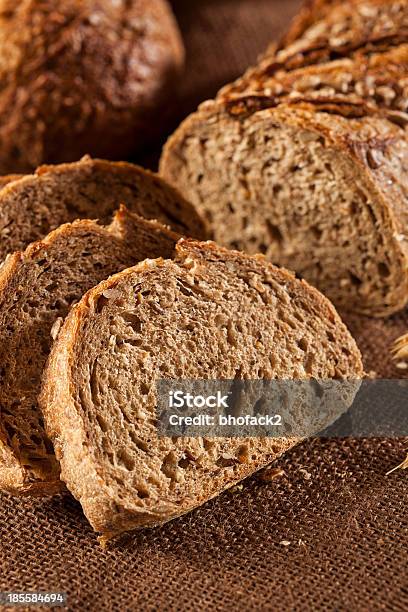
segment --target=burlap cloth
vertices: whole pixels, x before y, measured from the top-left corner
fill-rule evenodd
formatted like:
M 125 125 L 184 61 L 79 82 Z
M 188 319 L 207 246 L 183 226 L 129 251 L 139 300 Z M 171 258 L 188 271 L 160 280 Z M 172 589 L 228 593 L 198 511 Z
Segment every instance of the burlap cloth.
M 406 445 L 403 440 L 314 440 L 301 445 L 276 463 L 285 473 L 267 484 L 256 475 L 233 492 L 228 492 L 187 516 L 153 531 L 137 533 L 110 550 L 102 550 L 76 502 L 67 495 L 48 500 L 17 500 L 4 495 L 0 497 L 0 590 L 55 590 L 67 593 L 69 610 L 300 610 L 372 611 L 379 610 L 408 610 L 407 553 L 408 473 L 398 471 L 386 477 L 386 472 L 404 458 Z M 187 44 L 189 63 L 183 85 L 183 113 L 243 70 L 274 35 L 278 34 L 298 6 L 294 0 L 179 0 L 175 7 Z M 402 373 L 391 362 L 388 351 L 390 343 L 408 328 L 408 313 L 383 321 L 375 321 L 354 317 L 347 320 L 364 354 L 366 368 L 386 377 L 399 377 Z

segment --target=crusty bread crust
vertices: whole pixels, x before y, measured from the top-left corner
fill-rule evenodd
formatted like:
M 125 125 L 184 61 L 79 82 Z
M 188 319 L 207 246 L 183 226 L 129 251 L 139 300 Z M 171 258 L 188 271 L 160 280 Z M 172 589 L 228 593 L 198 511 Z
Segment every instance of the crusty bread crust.
M 11 182 L 21 179 L 25 175 L 19 174 L 8 174 L 10 175 L 6 175 L 0 176 L 0 189 L 1 189 Z
M 373 53 L 389 52 L 394 48 L 407 43 L 408 37 L 408 8 L 405 0 L 349 0 L 345 2 L 326 0 L 316 0 L 310 2 L 306 1 L 304 8 L 295 18 L 291 28 L 280 44 L 272 43 L 255 66 L 251 67 L 236 81 L 222 88 L 222 94 L 245 87 L 248 82 L 266 75 L 272 76 L 277 72 L 295 70 L 309 66 L 326 64 L 344 58 L 353 58 L 357 63 L 363 61 Z
M 48 433 L 54 444 L 56 455 L 61 464 L 61 476 L 74 496 L 81 502 L 85 513 L 93 527 L 105 540 L 131 529 L 155 526 L 188 512 L 272 461 L 298 442 L 299 438 L 261 439 L 240 439 L 251 448 L 251 459 L 242 461 L 230 471 L 217 468 L 208 480 L 208 470 L 198 471 L 198 483 L 192 494 L 187 479 L 185 486 L 180 484 L 176 498 L 170 491 L 162 490 L 151 500 L 146 492 L 148 485 L 144 483 L 145 459 L 139 459 L 130 472 L 117 467 L 118 488 L 110 478 L 110 467 L 104 463 L 104 452 L 97 441 L 97 431 L 90 424 L 89 399 L 85 392 L 79 400 L 79 390 L 87 387 L 79 372 L 88 371 L 88 360 L 100 364 L 104 356 L 91 346 L 92 340 L 88 333 L 95 326 L 102 346 L 115 344 L 102 322 L 103 315 L 112 322 L 116 312 L 131 310 L 133 317 L 139 316 L 138 299 L 134 287 L 143 294 L 151 292 L 156 278 L 166 280 L 177 274 L 186 274 L 198 279 L 206 278 L 207 288 L 219 295 L 223 274 L 234 269 L 234 283 L 245 277 L 249 283 L 253 274 L 262 283 L 262 278 L 273 287 L 272 294 L 288 291 L 296 302 L 302 300 L 311 320 L 330 326 L 336 337 L 325 357 L 321 356 L 321 366 L 329 377 L 334 361 L 338 360 L 338 376 L 352 379 L 361 378 L 363 372 L 360 353 L 331 303 L 304 281 L 299 281 L 290 273 L 268 264 L 262 257 L 249 257 L 237 252 L 228 251 L 210 243 L 182 240 L 178 243 L 175 263 L 163 260 L 147 261 L 113 276 L 88 292 L 69 314 L 54 346 L 44 373 L 40 402 Z M 178 453 L 184 444 L 201 444 L 200 440 L 158 441 L 154 428 L 149 430 L 148 441 L 142 441 L 144 425 L 136 414 L 139 400 L 132 400 L 124 388 L 120 395 L 127 398 L 120 409 L 140 439 L 138 443 L 152 457 L 165 443 L 167 451 Z M 137 488 L 121 482 L 128 474 L 137 480 L 144 493 L 142 503 L 137 496 Z M 126 436 L 123 422 L 120 431 L 106 424 L 120 448 Z M 216 377 L 229 377 L 225 364 L 226 355 L 215 364 Z M 228 303 L 231 324 L 246 316 L 232 304 Z M 202 346 L 203 356 L 198 356 L 194 350 L 190 353 L 191 361 L 198 366 L 211 346 Z M 191 324 L 199 326 L 199 311 L 190 309 Z M 109 423 L 109 415 L 99 407 L 95 417 Z M 144 339 L 143 351 L 153 359 L 157 346 L 147 347 Z M 222 440 L 212 442 L 230 449 L 238 442 Z M 110 392 L 108 387 L 98 385 L 98 398 Z M 221 284 L 208 286 L 213 271 Z M 137 387 L 138 371 L 133 371 L 132 391 Z M 267 348 L 274 354 L 279 354 L 279 343 Z M 268 309 L 266 297 L 257 314 Z M 130 342 L 135 348 L 139 345 L 137 333 Z M 101 315 L 101 299 L 109 314 Z M 183 342 L 179 337 L 178 351 L 183 351 Z M 129 372 L 122 371 L 124 385 Z M 183 317 L 181 330 L 189 323 Z M 264 291 L 255 281 L 252 286 Z M 183 307 L 178 300 L 177 313 Z M 161 325 L 159 313 L 155 325 Z M 163 365 L 168 364 L 167 357 L 163 356 Z M 181 301 L 185 295 L 184 291 L 178 296 Z M 213 343 L 218 343 L 214 330 Z M 92 429 L 92 442 L 90 437 L 88 428 Z M 152 479 L 159 478 L 159 470 Z M 110 374 L 105 371 L 103 380 Z
M 408 10 L 406 0 L 348 0 L 344 2 L 337 0 L 317 0 L 307 4 L 294 21 L 292 26 L 275 53 L 273 46 L 259 63 L 264 67 L 276 63 L 292 68 L 329 61 L 343 57 L 360 56 L 374 52 L 385 51 L 407 42 L 408 30 Z
M 129 0 L 123 3 L 106 0 L 33 0 L 17 2 L 3 0 L 0 18 L 0 77 L 2 85 L 0 97 L 0 173 L 29 172 L 41 164 L 76 160 L 86 153 L 111 159 L 125 158 L 156 136 L 169 105 L 169 95 L 181 73 L 184 62 L 184 49 L 177 23 L 167 0 Z
M 310 102 L 318 108 L 330 107 L 341 114 L 343 108 L 349 107 L 351 116 L 364 116 L 372 114 L 378 114 L 400 123 L 404 120 L 403 113 L 407 110 L 408 88 L 408 44 L 403 44 L 381 53 L 373 53 L 357 58 L 343 58 L 323 64 L 313 65 L 291 70 L 282 69 L 274 71 L 262 70 L 255 71 L 245 79 L 240 80 L 223 89 L 217 97 L 228 105 L 245 104 L 246 98 L 255 105 L 256 100 L 265 107 L 271 108 L 283 103 Z

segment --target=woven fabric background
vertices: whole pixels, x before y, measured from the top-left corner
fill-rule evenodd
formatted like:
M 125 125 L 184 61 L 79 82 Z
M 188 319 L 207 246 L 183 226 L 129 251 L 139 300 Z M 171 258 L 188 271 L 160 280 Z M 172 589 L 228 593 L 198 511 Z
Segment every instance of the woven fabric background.
M 257 475 L 190 514 L 159 529 L 132 534 L 106 551 L 100 548 L 77 503 L 67 495 L 45 500 L 16 499 L 0 495 L 0 590 L 55 590 L 67 593 L 69 610 L 248 611 L 252 610 L 347 611 L 408 610 L 407 541 L 408 473 L 385 474 L 405 457 L 406 440 L 312 440 L 299 446 L 275 464 L 283 471 L 276 479 L 266 483 Z M 174 4 L 185 38 L 188 52 L 188 66 L 183 84 L 181 113 L 186 113 L 200 100 L 212 95 L 221 84 L 240 74 L 274 36 L 280 33 L 299 4 L 293 0 L 177 0 Z M 364 354 L 365 367 L 383 377 L 400 377 L 402 373 L 391 361 L 388 348 L 393 340 L 408 329 L 408 312 L 386 320 L 372 320 L 360 317 L 346 318 Z

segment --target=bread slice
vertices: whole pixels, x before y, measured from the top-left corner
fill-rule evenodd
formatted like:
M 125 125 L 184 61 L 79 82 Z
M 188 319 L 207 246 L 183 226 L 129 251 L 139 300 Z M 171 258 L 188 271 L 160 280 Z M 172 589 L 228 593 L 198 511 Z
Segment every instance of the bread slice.
M 117 213 L 110 227 L 103 227 L 90 220 L 83 220 L 61 226 L 40 242 L 30 245 L 25 252 L 17 252 L 7 258 L 0 271 L 0 489 L 17 494 L 49 494 L 59 490 L 63 486 L 59 478 L 59 466 L 55 458 L 52 445 L 45 433 L 43 421 L 37 402 L 42 371 L 48 356 L 53 338 L 72 303 L 77 301 L 85 291 L 110 275 L 148 257 L 171 256 L 178 236 L 156 222 L 145 220 L 122 209 Z
M 381 117 L 367 116 L 351 118 L 347 105 L 343 116 L 341 106 L 333 104 L 332 112 L 327 106 L 321 110 L 313 104 L 282 104 L 274 108 L 252 108 L 247 99 L 242 106 L 235 102 L 231 108 L 222 102 L 208 102 L 186 120 L 167 144 L 161 163 L 161 173 L 195 203 L 201 215 L 205 215 L 211 226 L 214 239 L 222 244 L 252 253 L 262 252 L 271 260 L 295 270 L 320 289 L 340 307 L 376 316 L 390 314 L 404 307 L 408 300 L 408 249 L 406 195 L 408 191 L 408 142 L 404 129 Z
M 97 218 L 105 224 L 111 220 L 112 215 L 121 203 L 126 205 L 130 210 L 145 218 L 159 220 L 181 234 L 200 238 L 205 236 L 205 229 L 202 221 L 192 207 L 179 194 L 156 175 L 132 164 L 92 159 L 88 155 L 78 162 L 39 168 L 35 174 L 24 177 L 7 185 L 0 192 L 0 261 L 9 253 L 26 248 L 28 244 L 44 237 L 48 232 L 62 224 L 76 219 Z
M 221 379 L 326 378 L 353 379 L 362 377 L 361 357 L 354 341 L 332 306 L 321 294 L 286 271 L 277 269 L 263 259 L 225 250 L 213 244 L 182 240 L 177 244 L 177 261 L 147 261 L 114 276 L 88 292 L 69 314 L 54 345 L 44 376 L 40 402 L 48 433 L 53 441 L 57 457 L 61 464 L 61 477 L 81 504 L 93 528 L 107 538 L 131 529 L 157 525 L 189 511 L 273 460 L 299 440 L 292 438 L 159 438 L 156 425 L 156 385 L 159 379 Z
M 405 43 L 382 53 L 371 53 L 296 69 L 275 63 L 272 72 L 260 68 L 220 93 L 216 100 L 205 103 L 181 125 L 165 146 L 160 167 L 162 175 L 188 198 L 209 223 L 214 240 L 228 247 L 263 253 L 271 260 L 295 270 L 320 289 L 339 307 L 375 316 L 388 315 L 404 307 L 408 301 L 408 241 L 407 228 L 408 158 L 408 47 Z

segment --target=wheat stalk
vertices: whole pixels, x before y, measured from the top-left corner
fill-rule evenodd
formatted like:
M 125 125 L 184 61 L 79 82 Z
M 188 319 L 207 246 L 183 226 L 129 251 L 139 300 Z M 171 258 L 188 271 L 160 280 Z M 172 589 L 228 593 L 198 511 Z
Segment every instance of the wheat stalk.
M 394 360 L 408 360 L 408 333 L 398 338 L 394 343 L 391 349 L 391 352 Z
M 408 361 L 408 333 L 403 335 L 396 340 L 391 348 L 391 353 L 394 360 L 399 361 Z M 390 470 L 387 474 L 388 475 L 400 469 L 408 469 L 408 454 L 406 459 L 400 464 Z
M 391 469 L 386 475 L 388 475 L 400 469 L 408 469 L 408 454 L 406 458 L 401 464 Z

